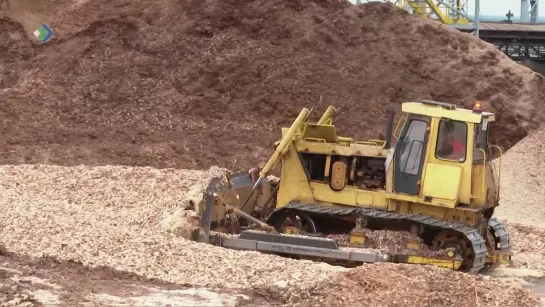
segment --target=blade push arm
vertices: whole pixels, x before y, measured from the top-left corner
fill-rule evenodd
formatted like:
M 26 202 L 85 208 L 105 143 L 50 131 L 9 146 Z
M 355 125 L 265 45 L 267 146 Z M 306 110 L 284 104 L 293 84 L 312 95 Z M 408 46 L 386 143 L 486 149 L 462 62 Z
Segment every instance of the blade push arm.
M 274 167 L 278 161 L 282 153 L 292 140 L 294 134 L 308 117 L 310 110 L 304 107 L 289 129 L 281 140 L 274 152 L 264 167 L 260 172 L 259 177 L 255 183 L 250 194 L 241 207 L 242 211 L 243 209 L 255 191 L 262 181 L 269 173 Z

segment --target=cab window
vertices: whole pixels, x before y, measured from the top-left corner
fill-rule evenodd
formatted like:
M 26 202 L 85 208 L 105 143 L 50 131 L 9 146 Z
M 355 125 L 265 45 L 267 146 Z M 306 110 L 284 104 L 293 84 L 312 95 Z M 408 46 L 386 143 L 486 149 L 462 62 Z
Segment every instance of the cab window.
M 439 126 L 436 153 L 436 159 L 452 160 L 460 162 L 464 162 L 466 158 L 467 131 L 467 127 L 466 123 L 462 122 L 445 119 L 441 119 Z
M 412 120 L 405 136 L 403 142 L 400 148 L 400 169 L 402 173 L 413 175 L 417 175 L 419 171 L 422 154 L 424 147 L 424 142 L 427 126 L 426 122 L 418 120 Z

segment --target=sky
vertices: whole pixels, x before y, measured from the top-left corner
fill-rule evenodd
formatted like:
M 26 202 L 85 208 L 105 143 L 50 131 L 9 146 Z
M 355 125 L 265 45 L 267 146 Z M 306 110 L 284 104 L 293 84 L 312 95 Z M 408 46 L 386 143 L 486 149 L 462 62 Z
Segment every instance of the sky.
M 496 15 L 504 17 L 510 9 L 514 15 L 513 19 L 517 19 L 520 15 L 520 0 L 480 0 L 480 9 L 481 15 Z M 545 0 L 541 0 L 539 4 L 539 17 L 541 18 L 545 17 Z M 468 0 L 468 10 L 470 15 L 474 15 L 475 5 L 475 0 Z M 356 0 L 349 0 L 355 4 Z M 370 0 L 362 0 L 363 3 Z M 394 0 L 390 0 L 391 2 L 395 2 Z M 444 2 L 448 2 L 448 0 Z
M 481 14 L 486 15 L 494 15 L 505 16 L 510 9 L 514 16 L 516 17 L 520 16 L 520 0 L 480 0 L 480 8 Z M 539 10 L 539 16 L 541 17 L 545 16 L 545 1 L 540 1 Z M 469 13 L 473 15 L 475 8 L 475 0 L 468 0 Z

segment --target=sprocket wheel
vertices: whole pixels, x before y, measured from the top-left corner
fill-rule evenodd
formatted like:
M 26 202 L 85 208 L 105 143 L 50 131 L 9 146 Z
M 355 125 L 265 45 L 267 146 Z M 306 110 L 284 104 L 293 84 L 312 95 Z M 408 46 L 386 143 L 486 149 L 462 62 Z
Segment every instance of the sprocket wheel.
M 463 260 L 460 270 L 467 271 L 472 268 L 475 256 L 473 250 L 471 243 L 467 239 L 461 235 L 455 232 L 451 231 L 443 231 L 438 234 L 434 239 L 433 244 L 436 249 L 440 249 L 453 248 L 456 254 L 460 255 Z
M 487 247 L 493 250 L 502 250 L 502 248 L 499 236 L 497 234 L 491 226 L 487 226 L 486 235 L 486 243 Z M 497 262 L 495 263 L 488 263 L 487 266 L 489 270 L 493 270 L 501 265 L 501 263 Z
M 279 232 L 283 233 L 283 229 L 286 227 L 294 227 L 298 229 L 302 233 L 313 234 L 317 232 L 315 224 L 309 216 L 305 214 L 292 212 L 293 211 L 289 211 L 282 214 L 283 215 L 276 220 L 279 221 L 275 227 Z

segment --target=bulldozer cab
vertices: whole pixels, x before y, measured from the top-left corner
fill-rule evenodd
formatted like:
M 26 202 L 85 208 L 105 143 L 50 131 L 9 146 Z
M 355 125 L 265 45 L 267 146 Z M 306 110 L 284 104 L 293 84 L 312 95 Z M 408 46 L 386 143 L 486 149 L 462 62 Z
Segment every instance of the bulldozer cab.
M 481 207 L 486 203 L 496 199 L 489 199 L 489 186 L 497 186 L 499 177 L 495 175 L 489 162 L 490 158 L 490 147 L 488 143 L 488 133 L 489 123 L 495 121 L 494 114 L 482 111 L 480 102 L 475 103 L 473 110 L 458 108 L 453 104 L 431 101 L 403 103 L 402 110 L 406 115 L 399 121 L 404 123 L 398 135 L 394 134 L 398 139 L 395 149 L 394 157 L 393 192 L 400 193 L 420 198 L 439 206 L 453 208 L 459 205 L 476 206 Z

